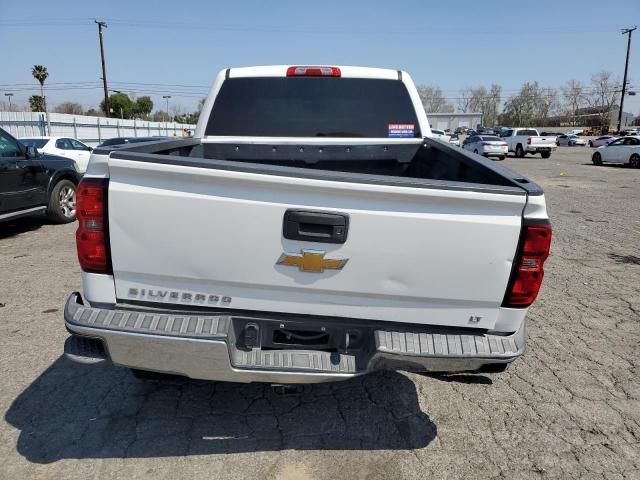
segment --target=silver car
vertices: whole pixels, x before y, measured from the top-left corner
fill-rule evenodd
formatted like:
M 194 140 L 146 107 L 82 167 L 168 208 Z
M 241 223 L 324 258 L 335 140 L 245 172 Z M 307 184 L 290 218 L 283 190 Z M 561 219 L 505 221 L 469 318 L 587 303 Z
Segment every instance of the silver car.
M 582 138 L 576 135 L 570 134 L 565 134 L 557 136 L 557 144 L 560 146 L 586 146 L 587 142 Z

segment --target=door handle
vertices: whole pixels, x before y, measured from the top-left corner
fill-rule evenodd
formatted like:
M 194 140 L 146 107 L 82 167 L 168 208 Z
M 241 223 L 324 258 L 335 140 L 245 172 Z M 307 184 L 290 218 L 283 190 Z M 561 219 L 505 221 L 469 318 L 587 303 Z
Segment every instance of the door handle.
M 284 215 L 283 230 L 283 236 L 287 239 L 325 243 L 333 243 L 340 244 L 345 243 L 347 237 L 349 221 L 348 215 L 317 211 L 287 210 Z

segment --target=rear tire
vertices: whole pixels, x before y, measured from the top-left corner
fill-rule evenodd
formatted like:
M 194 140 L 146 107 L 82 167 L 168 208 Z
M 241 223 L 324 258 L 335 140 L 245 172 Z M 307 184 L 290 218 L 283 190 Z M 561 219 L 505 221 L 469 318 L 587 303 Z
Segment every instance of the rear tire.
M 51 192 L 47 209 L 47 215 L 54 223 L 69 223 L 76 220 L 76 185 L 69 180 L 64 179 L 55 184 Z
M 521 144 L 518 144 L 516 147 L 515 154 L 517 158 L 524 158 L 525 154 L 524 150 Z
M 550 152 L 541 152 L 541 157 L 545 159 L 546 159 L 550 158 L 551 154 Z
M 629 161 L 629 165 L 633 168 L 640 168 L 640 155 L 636 154 L 633 154 L 630 159 Z
M 505 156 L 499 156 L 498 159 L 502 161 L 503 160 L 505 159 Z
M 599 152 L 595 152 L 592 157 L 592 160 L 593 164 L 598 166 L 602 165 L 602 160 L 601 155 Z

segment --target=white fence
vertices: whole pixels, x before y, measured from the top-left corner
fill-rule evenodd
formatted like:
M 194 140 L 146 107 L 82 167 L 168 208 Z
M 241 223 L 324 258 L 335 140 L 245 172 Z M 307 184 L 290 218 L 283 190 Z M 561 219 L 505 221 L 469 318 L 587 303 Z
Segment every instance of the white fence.
M 158 122 L 134 120 L 54 113 L 49 113 L 49 122 L 47 122 L 46 114 L 41 112 L 0 112 L 0 126 L 15 137 L 44 136 L 42 135 L 61 136 L 76 138 L 91 146 L 95 145 L 109 138 L 125 136 L 135 137 L 152 136 L 174 136 L 181 137 L 184 128 L 195 130 L 195 125 L 172 122 Z M 47 131 L 50 123 L 51 132 Z

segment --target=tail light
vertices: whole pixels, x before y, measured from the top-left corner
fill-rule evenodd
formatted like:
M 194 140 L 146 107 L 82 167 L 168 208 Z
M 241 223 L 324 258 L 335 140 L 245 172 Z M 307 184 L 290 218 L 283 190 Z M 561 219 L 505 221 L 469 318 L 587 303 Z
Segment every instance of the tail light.
M 341 73 L 340 69 L 336 67 L 318 66 L 292 66 L 287 69 L 287 77 L 296 76 L 310 76 L 315 77 L 319 76 L 332 77 L 341 77 Z
M 527 140 L 527 144 L 531 144 L 531 137 L 528 137 Z
M 76 233 L 76 242 L 78 258 L 81 267 L 85 272 L 100 273 L 112 273 L 109 248 L 107 203 L 108 179 L 87 178 L 82 180 L 78 186 L 76 194 L 76 213 L 79 224 Z
M 529 307 L 537 297 L 544 275 L 543 264 L 549 255 L 552 235 L 552 228 L 548 221 L 528 223 L 525 219 L 519 246 L 503 306 L 508 307 Z
M 488 146 L 492 144 L 489 142 L 481 142 L 481 145 L 486 146 Z

